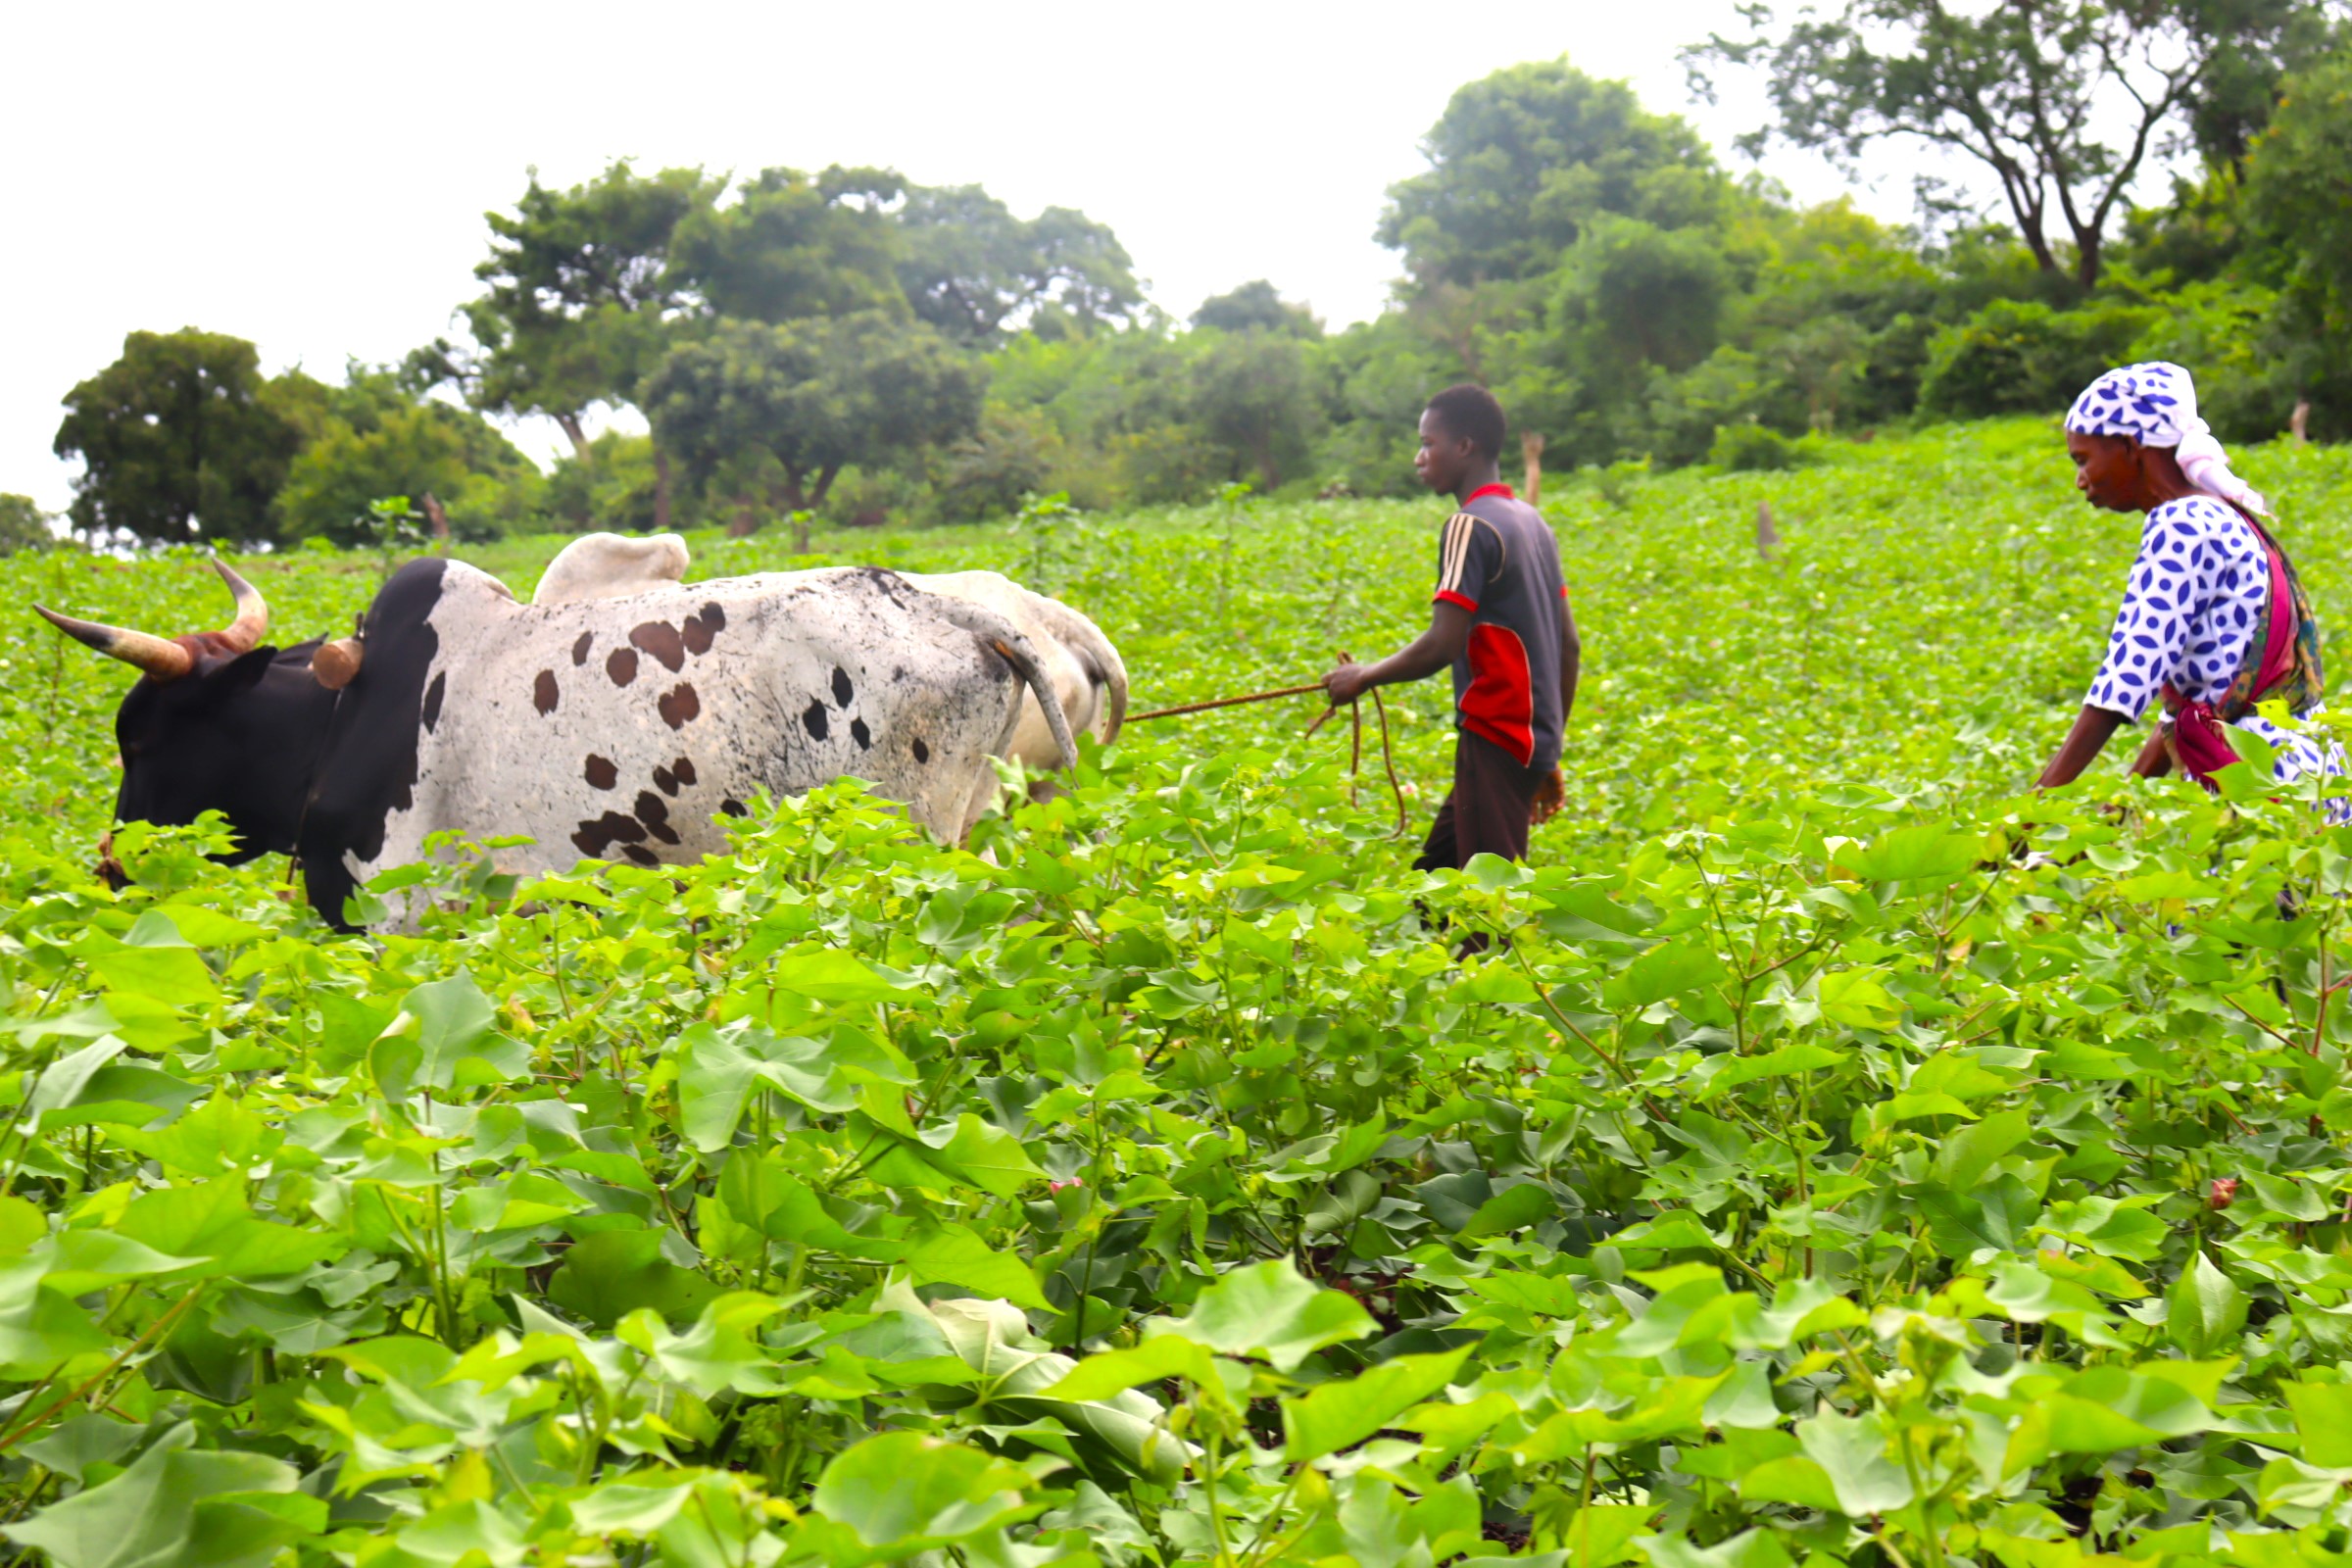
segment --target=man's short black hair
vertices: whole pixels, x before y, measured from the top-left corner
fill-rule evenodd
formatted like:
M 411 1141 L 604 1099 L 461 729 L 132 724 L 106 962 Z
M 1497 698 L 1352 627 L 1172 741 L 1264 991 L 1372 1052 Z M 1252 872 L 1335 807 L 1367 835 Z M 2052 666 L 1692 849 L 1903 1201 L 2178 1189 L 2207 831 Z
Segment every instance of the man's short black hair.
M 1490 461 L 1498 461 L 1506 433 L 1505 416 L 1497 400 L 1486 388 L 1472 383 L 1460 383 L 1433 395 L 1426 406 L 1448 435 L 1468 439 L 1479 454 Z

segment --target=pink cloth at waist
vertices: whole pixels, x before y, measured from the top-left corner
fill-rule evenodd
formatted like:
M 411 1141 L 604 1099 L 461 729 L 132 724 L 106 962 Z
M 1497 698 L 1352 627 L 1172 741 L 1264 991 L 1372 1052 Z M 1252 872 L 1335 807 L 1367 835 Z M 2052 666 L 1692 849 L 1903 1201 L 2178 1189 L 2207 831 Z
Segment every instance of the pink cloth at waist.
M 2210 702 L 2188 702 L 2168 681 L 2162 693 L 2174 726 L 2173 751 L 2186 774 L 2210 787 L 2212 774 L 2239 760 L 2228 736 L 2228 726 Z M 2263 659 L 2251 691 L 2258 697 L 2278 685 L 2291 671 L 2296 630 L 2292 597 L 2286 580 L 2282 556 L 2265 536 L 2264 541 L 2270 571 L 2270 624 Z

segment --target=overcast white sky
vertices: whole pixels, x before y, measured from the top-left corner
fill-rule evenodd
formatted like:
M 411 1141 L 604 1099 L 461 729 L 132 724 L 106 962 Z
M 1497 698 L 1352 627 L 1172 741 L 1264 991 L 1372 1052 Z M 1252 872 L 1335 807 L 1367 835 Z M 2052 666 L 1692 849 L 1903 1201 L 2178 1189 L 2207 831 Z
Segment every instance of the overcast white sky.
M 485 247 L 484 211 L 513 202 L 533 164 L 550 184 L 587 179 L 613 158 L 732 170 L 854 163 L 891 166 L 922 183 L 981 182 L 1026 217 L 1047 204 L 1074 206 L 1114 226 L 1159 305 L 1181 317 L 1207 295 L 1261 275 L 1337 325 L 1377 313 L 1397 266 L 1370 237 L 1388 183 L 1423 168 L 1415 146 L 1457 85 L 1510 63 L 1565 55 L 1592 74 L 1631 79 L 1649 108 L 1690 112 L 1719 144 L 1761 118 L 1752 93 L 1709 111 L 1687 103 L 1676 48 L 1735 22 L 1731 0 L 1491 0 L 1471 8 L 1199 2 L 1189 5 L 508 4 L 305 5 L 20 3 L 0 23 L 11 78 L 0 98 L 0 208 L 12 220 L 0 257 L 5 357 L 0 363 L 0 487 L 63 508 L 72 471 L 49 453 L 64 393 L 116 357 L 125 331 L 199 326 L 254 339 L 270 371 L 297 363 L 336 378 L 347 356 L 384 362 L 445 330 Z M 1790 154 L 1767 169 L 1804 197 L 1834 195 L 1840 182 L 1814 160 Z M 1909 190 L 1899 174 L 1862 200 L 1885 217 L 1906 217 Z M 514 437 L 544 459 L 562 438 L 526 423 Z

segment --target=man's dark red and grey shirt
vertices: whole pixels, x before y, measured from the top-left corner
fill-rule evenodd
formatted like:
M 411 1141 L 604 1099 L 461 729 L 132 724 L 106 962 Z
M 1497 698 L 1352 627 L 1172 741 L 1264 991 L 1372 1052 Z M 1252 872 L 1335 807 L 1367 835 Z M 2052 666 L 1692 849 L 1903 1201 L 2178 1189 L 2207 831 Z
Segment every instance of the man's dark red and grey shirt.
M 1458 727 L 1495 743 L 1525 766 L 1548 772 L 1560 756 L 1562 713 L 1559 684 L 1565 590 L 1555 536 L 1536 510 L 1516 499 L 1509 487 L 1495 483 L 1474 491 L 1443 527 L 1435 599 L 1455 605 L 1475 615 L 1466 649 L 1452 668 Z

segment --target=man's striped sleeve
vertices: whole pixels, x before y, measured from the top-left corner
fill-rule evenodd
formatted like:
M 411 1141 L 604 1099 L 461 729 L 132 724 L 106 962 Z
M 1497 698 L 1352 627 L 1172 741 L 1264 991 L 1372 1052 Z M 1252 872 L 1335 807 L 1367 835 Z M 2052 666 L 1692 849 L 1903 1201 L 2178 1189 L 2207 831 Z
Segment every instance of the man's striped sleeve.
M 1499 539 L 1489 525 L 1482 531 L 1482 519 L 1467 512 L 1457 512 L 1447 521 L 1442 533 L 1440 570 L 1434 600 L 1454 604 L 1473 614 L 1479 610 L 1479 597 L 1497 563 L 1490 558 L 1499 553 Z

